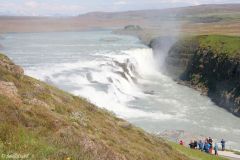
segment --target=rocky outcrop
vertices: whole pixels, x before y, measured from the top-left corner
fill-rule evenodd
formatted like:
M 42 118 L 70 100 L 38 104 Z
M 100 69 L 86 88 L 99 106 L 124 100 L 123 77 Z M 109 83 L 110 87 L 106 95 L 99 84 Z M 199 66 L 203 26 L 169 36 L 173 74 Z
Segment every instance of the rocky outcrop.
M 208 50 L 199 48 L 195 52 L 188 64 L 186 69 L 180 78 L 185 81 L 187 81 L 193 86 L 197 86 L 203 89 L 204 92 L 218 105 L 226 109 L 235 115 L 240 116 L 240 60 L 235 58 L 235 59 L 228 58 L 227 56 L 215 54 L 210 49 Z
M 20 97 L 18 93 L 18 90 L 13 82 L 10 82 L 0 81 L 0 95 L 6 95 L 7 97 L 15 102 L 20 103 L 21 101 Z
M 138 25 L 128 25 L 124 27 L 124 30 L 142 30 L 142 28 Z
M 221 48 L 219 53 L 210 46 L 204 47 L 200 44 L 199 37 L 195 37 L 193 38 L 186 38 L 178 41 L 171 47 L 165 60 L 165 65 L 169 74 L 173 76 L 174 79 L 178 79 L 179 83 L 187 85 L 200 91 L 205 95 L 209 96 L 217 105 L 224 108 L 232 113 L 237 116 L 240 116 L 240 59 L 237 52 L 234 56 L 230 56 L 230 54 L 225 51 L 227 53 L 222 53 Z M 154 51 L 159 49 L 157 45 L 151 45 Z M 156 51 L 155 54 L 159 54 Z
M 4 68 L 9 71 L 13 74 L 15 75 L 19 78 L 23 77 L 24 73 L 24 70 L 19 66 L 14 64 L 7 56 L 0 54 L 0 67 Z

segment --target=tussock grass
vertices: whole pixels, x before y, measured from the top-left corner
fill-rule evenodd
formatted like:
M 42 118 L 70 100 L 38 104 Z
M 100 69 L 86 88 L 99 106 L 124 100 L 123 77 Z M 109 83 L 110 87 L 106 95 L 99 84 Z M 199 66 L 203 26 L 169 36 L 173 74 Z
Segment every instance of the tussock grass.
M 25 128 L 21 127 L 17 127 L 11 124 L 7 123 L 0 125 L 0 148 L 1 146 L 0 153 L 0 159 L 10 159 L 7 157 L 12 156 L 22 156 L 26 158 L 27 159 L 43 159 L 48 156 L 53 154 L 56 150 L 57 147 L 52 145 L 48 143 L 44 140 L 40 138 L 34 133 L 26 130 Z
M 209 35 L 207 36 L 200 36 L 199 38 L 199 42 L 201 47 L 204 48 L 210 47 L 213 51 L 215 53 L 224 54 L 228 56 L 233 57 L 239 54 L 240 54 L 240 37 L 229 36 L 215 35 Z
M 217 55 L 219 55 L 230 58 L 235 58 L 240 56 L 240 37 L 238 36 L 234 36 L 214 35 L 201 35 L 199 36 L 190 36 L 182 37 L 179 41 L 175 43 L 174 47 L 171 49 L 178 49 L 182 51 L 187 54 L 192 54 L 197 51 L 195 50 L 202 49 L 207 50 Z

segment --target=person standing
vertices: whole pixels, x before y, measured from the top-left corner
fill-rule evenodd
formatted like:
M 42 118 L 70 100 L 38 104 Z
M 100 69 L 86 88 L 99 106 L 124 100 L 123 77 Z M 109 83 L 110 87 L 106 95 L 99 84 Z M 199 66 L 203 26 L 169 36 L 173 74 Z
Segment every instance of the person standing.
M 213 141 L 211 137 L 209 137 L 208 141 L 210 146 L 209 150 L 210 154 L 212 154 L 213 146 Z
M 185 145 L 184 144 L 183 140 L 180 140 L 179 144 L 181 145 Z
M 222 139 L 221 142 L 222 147 L 222 151 L 225 151 L 225 143 L 226 143 L 224 139 Z
M 218 144 L 216 142 L 214 147 L 215 155 L 218 155 Z
M 204 145 L 201 139 L 198 144 L 199 148 L 199 150 L 203 151 Z
M 194 149 L 197 149 L 198 144 L 196 140 L 194 140 Z
M 204 151 L 207 153 L 209 153 L 209 147 L 210 149 L 209 145 L 210 146 L 208 142 L 206 141 L 205 140 L 204 147 Z
M 192 149 L 194 149 L 194 142 L 191 140 L 189 144 L 189 147 Z

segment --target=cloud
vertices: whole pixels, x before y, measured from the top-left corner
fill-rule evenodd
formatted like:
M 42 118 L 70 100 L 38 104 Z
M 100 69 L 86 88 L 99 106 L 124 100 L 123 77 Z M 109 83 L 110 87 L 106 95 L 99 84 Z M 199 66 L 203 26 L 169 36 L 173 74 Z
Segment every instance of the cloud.
M 202 3 L 202 1 L 205 1 L 203 0 L 147 0 L 149 1 L 145 0 L 139 0 L 139 3 L 152 4 L 160 5 L 163 4 L 168 5 L 170 8 L 173 4 L 173 6 L 177 4 L 183 4 L 187 5 L 185 4 L 194 5 L 198 5 Z M 207 1 L 210 2 L 210 0 Z
M 158 9 L 175 7 L 179 7 L 193 5 L 205 4 L 214 3 L 240 3 L 240 0 L 103 0 L 105 1 L 97 0 L 89 0 L 85 1 L 75 0 L 29 0 L 0 0 L 0 14 L 13 15 L 18 15 L 39 16 L 37 15 L 46 16 L 52 16 L 56 15 L 65 16 L 70 16 L 77 15 L 83 13 L 95 11 L 123 11 L 130 10 L 151 9 Z
M 69 4 L 54 3 L 44 2 L 40 2 L 32 0 L 24 0 L 23 3 L 17 4 L 19 3 L 7 2 L 1 2 L 0 5 L 0 9 L 2 13 L 7 13 L 15 15 L 19 15 L 37 16 L 42 15 L 40 16 L 63 15 L 74 15 L 85 11 L 85 8 L 79 5 Z
M 201 4 L 199 0 L 171 0 L 171 3 L 188 3 L 193 5 L 197 5 Z
M 114 5 L 123 5 L 127 4 L 127 1 L 122 0 L 120 1 L 114 2 Z
M 24 4 L 25 6 L 31 8 L 36 9 L 39 5 L 39 3 L 35 1 L 31 0 L 27 0 Z
M 128 0 L 119 0 L 121 1 L 116 1 L 120 3 L 122 2 L 130 4 L 134 4 L 137 5 L 142 3 L 147 4 L 167 4 L 169 6 L 176 4 L 190 4 L 194 5 L 207 4 L 211 4 L 228 3 L 240 3 L 240 1 L 238 0 L 130 0 L 132 1 Z

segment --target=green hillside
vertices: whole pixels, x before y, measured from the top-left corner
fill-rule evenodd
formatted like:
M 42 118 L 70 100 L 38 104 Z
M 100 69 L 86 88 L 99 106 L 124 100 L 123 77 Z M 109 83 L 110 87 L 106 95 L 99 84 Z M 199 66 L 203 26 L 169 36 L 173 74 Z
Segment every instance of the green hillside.
M 216 53 L 225 54 L 232 57 L 240 54 L 240 37 L 228 36 L 214 35 L 211 35 L 207 36 L 200 36 L 199 38 L 200 46 L 201 48 L 205 48 L 209 47 Z

